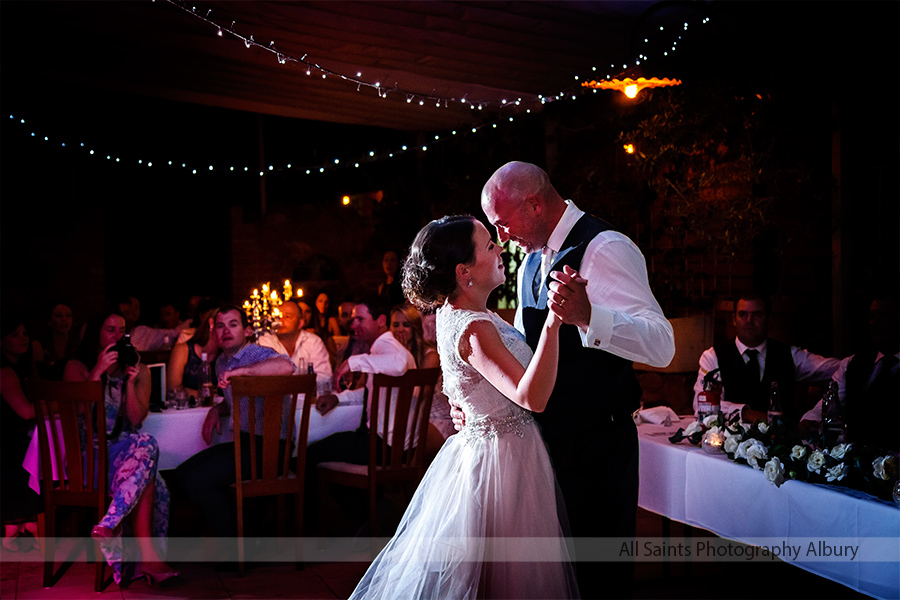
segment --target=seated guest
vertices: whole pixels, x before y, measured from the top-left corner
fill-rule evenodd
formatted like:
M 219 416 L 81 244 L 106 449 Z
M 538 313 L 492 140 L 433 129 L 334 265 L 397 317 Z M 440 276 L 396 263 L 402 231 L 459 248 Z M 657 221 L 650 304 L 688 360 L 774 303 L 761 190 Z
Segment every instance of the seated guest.
M 199 433 L 207 444 L 211 442 L 214 431 L 221 434 L 221 419 L 229 417 L 234 409 L 230 381 L 232 377 L 263 375 L 291 375 L 295 369 L 289 357 L 248 341 L 252 331 L 244 310 L 234 305 L 225 305 L 218 310 L 214 319 L 215 335 L 221 352 L 216 362 L 216 372 L 220 388 L 224 390 L 225 400 L 210 408 L 200 432 L 185 434 L 194 435 Z M 208 524 L 216 536 L 225 537 L 236 536 L 236 506 L 228 487 L 235 482 L 235 450 L 233 442 L 214 445 L 194 455 L 177 467 L 173 475 L 191 500 L 202 508 Z M 249 472 L 250 466 L 249 434 L 242 430 L 242 468 Z M 248 404 L 244 398 L 237 409 L 241 410 L 242 426 L 248 424 Z
M 351 333 L 352 311 L 355 306 L 355 302 L 341 302 L 338 311 L 338 323 L 340 330 L 340 335 L 349 336 Z
M 129 571 L 131 559 L 123 554 L 121 540 L 112 539 L 127 534 L 133 534 L 141 555 L 138 571 L 133 576 L 146 576 L 151 583 L 163 581 L 179 574 L 162 561 L 156 543 L 164 542 L 167 530 L 169 493 L 158 471 L 158 445 L 153 436 L 136 431 L 148 414 L 151 388 L 149 369 L 141 363 L 119 362 L 119 352 L 114 349 L 115 344 L 126 332 L 126 320 L 117 309 L 108 309 L 88 323 L 82 344 L 76 357 L 67 364 L 64 375 L 65 381 L 102 381 L 104 389 L 109 452 L 109 477 L 111 500 L 107 513 L 92 531 L 92 537 L 99 539 L 107 561 L 113 568 L 116 583 L 130 582 L 132 575 Z
M 182 329 L 188 326 L 187 322 L 180 322 L 180 313 L 171 305 L 164 305 L 161 309 L 161 318 L 165 309 L 166 317 L 162 320 L 161 327 L 151 327 L 137 323 L 140 316 L 140 302 L 133 295 L 127 299 L 121 299 L 118 304 L 126 319 L 127 332 L 130 334 L 132 343 L 138 351 L 169 350 L 177 341 Z
M 207 297 L 201 298 L 192 295 L 189 301 L 193 307 L 191 311 L 194 315 L 184 324 L 175 344 L 185 343 L 194 335 L 201 322 L 206 323 L 205 319 L 211 315 L 225 303 L 222 299 L 215 297 Z M 200 299 L 196 301 L 196 306 L 194 306 L 195 299 Z
M 384 253 L 382 261 L 382 267 L 385 278 L 378 288 L 378 295 L 391 306 L 404 303 L 405 299 L 400 278 L 400 261 L 398 253 L 393 250 L 389 250 Z
M 311 365 L 316 375 L 317 383 L 322 384 L 330 381 L 333 375 L 328 352 L 322 340 L 316 335 L 303 329 L 304 323 L 299 306 L 294 301 L 288 301 L 283 303 L 280 309 L 282 313 L 281 323 L 277 336 L 266 332 L 257 340 L 259 345 L 273 349 L 279 353 L 290 357 L 298 369 L 303 365 L 302 373 L 307 373 L 307 366 Z
M 212 332 L 213 328 L 213 318 L 217 309 L 212 309 L 199 319 L 207 325 L 195 328 L 195 334 L 184 343 L 179 343 L 175 345 L 169 358 L 166 371 L 166 390 L 175 390 L 182 386 L 188 395 L 192 394 L 197 397 L 199 385 L 198 376 L 203 365 L 202 354 L 207 354 L 207 362 L 212 364 L 216 359 L 219 349 L 216 337 Z
M 37 377 L 32 358 L 29 337 L 22 318 L 3 313 L 0 329 L 2 344 L 0 352 L 0 429 L 2 433 L 0 452 L 0 520 L 4 525 L 3 548 L 16 552 L 20 545 L 14 540 L 22 533 L 27 532 L 36 536 L 36 514 L 43 512 L 43 500 L 28 486 L 29 474 L 22 466 L 30 440 L 29 434 L 34 428 L 35 408 L 24 394 L 23 383 L 25 379 Z
M 847 441 L 869 445 L 890 452 L 900 451 L 900 380 L 898 376 L 898 362 L 900 355 L 900 310 L 896 293 L 879 295 L 870 305 L 868 327 L 871 345 L 863 351 L 844 359 L 831 378 L 838 384 L 839 403 L 846 427 Z M 810 429 L 818 429 L 821 422 L 822 400 L 816 406 L 804 415 L 803 422 Z
M 423 331 L 423 320 L 418 310 L 408 302 L 393 308 L 391 312 L 391 332 L 397 340 L 401 342 L 413 356 L 418 368 L 440 367 L 439 356 L 435 345 L 426 341 Z M 430 460 L 434 457 L 447 437 L 456 433 L 450 414 L 450 407 L 447 396 L 442 393 L 442 379 L 439 378 L 433 397 L 429 420 L 429 427 L 426 453 Z
M 371 393 L 372 381 L 371 374 L 379 373 L 394 376 L 403 375 L 409 369 L 416 368 L 415 360 L 408 350 L 392 335 L 388 327 L 389 305 L 378 296 L 358 302 L 353 310 L 352 326 L 355 337 L 371 347 L 368 353 L 351 356 L 339 366 L 334 375 L 334 389 L 338 390 L 352 372 L 367 374 L 365 386 L 355 389 L 347 389 L 336 394 L 322 395 L 317 399 L 317 410 L 325 416 L 337 405 L 362 404 Z M 338 432 L 310 445 L 307 451 L 306 497 L 309 514 L 315 515 L 316 497 L 316 465 L 325 462 L 337 461 L 363 465 L 368 463 L 368 424 L 361 423 L 357 430 Z M 371 404 L 370 399 L 363 413 L 364 419 Z M 380 414 L 384 407 L 379 407 Z
M 59 303 L 54 305 L 50 313 L 45 334 L 39 340 L 35 339 L 32 342 L 34 360 L 36 364 L 40 375 L 44 379 L 61 381 L 64 367 L 66 363 L 74 354 L 77 349 L 80 339 L 79 335 L 72 331 L 73 323 L 73 315 L 72 310 L 67 304 Z
M 318 295 L 315 302 L 314 324 L 318 335 L 324 340 L 328 337 L 341 335 L 340 327 L 337 319 L 331 308 L 331 302 L 328 294 L 323 292 Z
M 768 337 L 768 324 L 771 311 L 771 302 L 767 297 L 756 294 L 744 294 L 734 304 L 733 321 L 737 334 L 735 339 L 719 343 L 703 352 L 700 358 L 698 378 L 694 386 L 694 410 L 697 411 L 697 396 L 703 389 L 703 380 L 707 373 L 718 367 L 722 382 L 721 409 L 728 416 L 739 410 L 743 421 L 765 420 L 769 404 L 769 395 L 772 381 L 778 383 L 785 422 L 796 425 L 800 417 L 795 412 L 793 401 L 796 381 L 819 384 L 828 381 L 839 365 L 838 359 L 823 357 L 793 346 L 788 346 Z
M 434 344 L 429 344 L 424 338 L 421 315 L 417 309 L 408 303 L 404 303 L 393 308 L 390 314 L 390 329 L 392 334 L 413 356 L 418 368 L 438 367 L 440 363 L 437 350 Z

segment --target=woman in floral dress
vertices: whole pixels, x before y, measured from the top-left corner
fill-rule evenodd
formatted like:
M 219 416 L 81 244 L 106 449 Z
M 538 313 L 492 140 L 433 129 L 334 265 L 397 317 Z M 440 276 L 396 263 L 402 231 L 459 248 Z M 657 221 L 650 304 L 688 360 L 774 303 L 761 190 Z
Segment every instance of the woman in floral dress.
M 103 381 L 104 387 L 106 426 L 108 430 L 110 503 L 106 516 L 92 529 L 92 537 L 99 540 L 108 563 L 113 567 L 114 581 L 129 583 L 133 577 L 146 577 L 151 585 L 176 576 L 177 572 L 163 562 L 161 555 L 165 550 L 169 496 L 168 491 L 158 472 L 158 446 L 154 437 L 136 430 L 148 413 L 151 382 L 148 368 L 139 362 L 133 366 L 119 365 L 119 353 L 113 348 L 125 332 L 125 319 L 117 310 L 109 309 L 89 323 L 78 356 L 67 364 L 64 375 L 66 381 Z M 133 570 L 131 547 L 123 542 L 124 533 L 134 535 L 140 555 L 137 570 Z

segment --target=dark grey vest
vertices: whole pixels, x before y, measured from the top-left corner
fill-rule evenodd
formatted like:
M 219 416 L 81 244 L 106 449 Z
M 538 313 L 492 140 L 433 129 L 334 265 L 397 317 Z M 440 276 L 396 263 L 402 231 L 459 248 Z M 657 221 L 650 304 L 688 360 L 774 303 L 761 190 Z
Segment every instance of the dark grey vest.
M 638 408 L 641 390 L 633 371 L 632 362 L 602 350 L 583 347 L 577 327 L 564 324 L 560 329 L 559 364 L 556 383 L 545 412 L 535 415 L 545 436 L 595 431 L 598 425 L 611 419 L 630 418 L 631 413 Z M 547 313 L 547 280 L 541 281 L 539 296 L 535 298 L 532 282 L 540 276 L 540 252 L 534 252 L 525 261 L 520 298 L 527 343 L 535 350 Z M 573 227 L 562 246 L 550 270 L 562 270 L 565 264 L 579 271 L 588 244 L 598 233 L 612 229 L 608 223 L 586 214 Z

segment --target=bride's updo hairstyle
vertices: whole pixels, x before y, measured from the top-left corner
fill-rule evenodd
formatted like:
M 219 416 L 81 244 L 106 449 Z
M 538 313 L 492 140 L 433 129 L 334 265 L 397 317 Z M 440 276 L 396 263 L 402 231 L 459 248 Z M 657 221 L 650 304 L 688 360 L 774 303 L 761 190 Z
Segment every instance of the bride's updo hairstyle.
M 461 264 L 469 264 L 474 260 L 475 250 L 473 238 L 475 219 L 469 215 L 443 217 L 429 223 L 417 234 L 403 267 L 402 286 L 407 299 L 425 313 L 431 313 L 443 304 L 456 287 L 456 265 Z

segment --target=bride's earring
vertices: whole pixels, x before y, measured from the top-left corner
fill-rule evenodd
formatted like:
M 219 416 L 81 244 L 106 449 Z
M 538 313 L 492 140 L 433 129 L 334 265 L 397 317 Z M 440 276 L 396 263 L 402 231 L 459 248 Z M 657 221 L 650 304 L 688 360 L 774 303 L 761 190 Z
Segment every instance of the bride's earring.
M 470 279 L 467 284 L 468 287 L 472 287 L 473 285 L 473 281 Z

